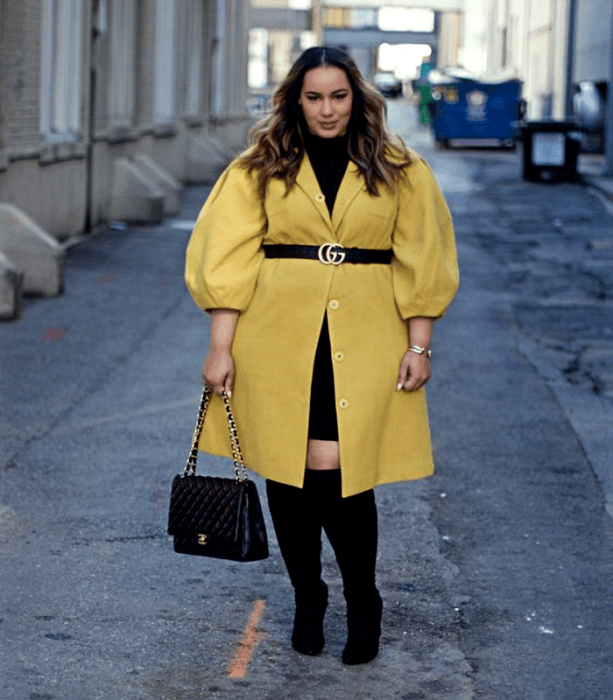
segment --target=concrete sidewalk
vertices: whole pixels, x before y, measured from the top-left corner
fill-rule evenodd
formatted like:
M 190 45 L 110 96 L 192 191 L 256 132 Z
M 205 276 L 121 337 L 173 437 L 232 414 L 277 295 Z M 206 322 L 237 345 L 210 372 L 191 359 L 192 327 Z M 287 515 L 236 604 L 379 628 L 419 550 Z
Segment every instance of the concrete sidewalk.
M 578 169 L 579 173 L 585 182 L 607 197 L 608 199 L 613 200 L 613 177 L 606 177 L 602 175 L 603 163 L 603 156 L 596 154 L 580 154 L 578 162 Z

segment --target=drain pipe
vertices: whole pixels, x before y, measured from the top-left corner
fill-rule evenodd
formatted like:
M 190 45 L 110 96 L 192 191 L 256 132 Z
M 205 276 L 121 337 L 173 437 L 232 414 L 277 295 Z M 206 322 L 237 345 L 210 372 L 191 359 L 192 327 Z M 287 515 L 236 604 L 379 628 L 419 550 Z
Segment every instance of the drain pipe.
M 568 11 L 568 21 L 566 58 L 565 95 L 565 117 L 568 121 L 573 119 L 573 101 L 574 89 L 573 80 L 575 56 L 576 12 L 577 0 L 569 0 Z
M 86 146 L 86 170 L 85 217 L 84 226 L 86 232 L 90 231 L 93 225 L 93 168 L 96 114 L 97 81 L 99 60 L 98 55 L 99 37 L 106 32 L 107 6 L 107 0 L 97 0 L 93 3 L 90 35 L 89 78 L 87 141 Z
M 607 92 L 607 99 L 605 113 L 604 138 L 604 160 L 602 174 L 606 176 L 613 177 L 613 8 L 612 6 L 610 21 L 611 25 L 609 49 L 609 62 Z

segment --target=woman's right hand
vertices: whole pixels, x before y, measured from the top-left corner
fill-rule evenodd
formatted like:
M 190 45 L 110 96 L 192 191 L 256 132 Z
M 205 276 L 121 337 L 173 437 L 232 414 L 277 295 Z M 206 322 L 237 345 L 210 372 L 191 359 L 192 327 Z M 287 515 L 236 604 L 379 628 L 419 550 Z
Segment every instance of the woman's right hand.
M 211 309 L 212 323 L 209 351 L 202 368 L 202 377 L 204 385 L 213 390 L 215 394 L 220 395 L 225 391 L 231 397 L 235 371 L 233 359 L 230 351 L 235 328 L 239 313 L 237 310 L 227 309 Z
M 202 368 L 202 377 L 204 385 L 213 390 L 214 393 L 221 396 L 224 390 L 230 398 L 231 397 L 235 371 L 233 359 L 229 350 L 221 348 L 210 348 Z

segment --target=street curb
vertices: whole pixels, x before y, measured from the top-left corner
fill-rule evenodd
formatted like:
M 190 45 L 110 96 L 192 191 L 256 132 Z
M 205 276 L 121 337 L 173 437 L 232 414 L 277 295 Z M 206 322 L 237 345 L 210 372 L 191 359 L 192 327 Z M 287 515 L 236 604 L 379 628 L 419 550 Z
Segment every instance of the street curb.
M 586 175 L 579 173 L 579 178 L 582 183 L 597 190 L 609 200 L 613 201 L 613 179 L 600 178 L 589 175 Z

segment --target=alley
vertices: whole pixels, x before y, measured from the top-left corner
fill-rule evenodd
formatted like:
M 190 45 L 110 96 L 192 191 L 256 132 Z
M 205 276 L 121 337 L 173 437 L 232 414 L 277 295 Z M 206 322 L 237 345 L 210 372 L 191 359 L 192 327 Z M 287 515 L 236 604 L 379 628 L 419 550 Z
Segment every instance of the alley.
M 289 645 L 293 599 L 270 524 L 271 558 L 246 565 L 174 554 L 165 524 L 170 481 L 186 459 L 199 393 L 199 369 L 207 346 L 208 319 L 194 306 L 182 283 L 183 254 L 190 228 L 208 189 L 185 189 L 180 214 L 160 225 L 110 229 L 69 247 L 65 295 L 53 300 L 29 300 L 20 321 L 0 327 L 0 490 L 1 699 L 8 700 L 194 700 L 202 699 L 339 700 L 609 700 L 613 683 L 613 539 L 611 470 L 613 399 L 613 334 L 610 323 L 613 300 L 613 217 L 592 190 L 579 184 L 548 186 L 522 182 L 519 154 L 496 151 L 437 151 L 415 123 L 414 107 L 402 100 L 390 104 L 390 125 L 429 160 L 455 214 L 463 288 L 445 318 L 437 324 L 429 397 L 437 474 L 425 482 L 384 486 L 377 491 L 380 520 L 379 582 L 385 604 L 381 656 L 365 667 L 345 667 L 339 662 L 345 636 L 340 582 L 330 547 L 324 547 L 324 574 L 330 584 L 332 602 L 326 620 L 326 648 L 319 658 L 300 657 Z M 257 601 L 263 601 L 257 646 L 242 678 L 227 673 Z M 202 455 L 201 471 L 230 474 L 226 462 Z

